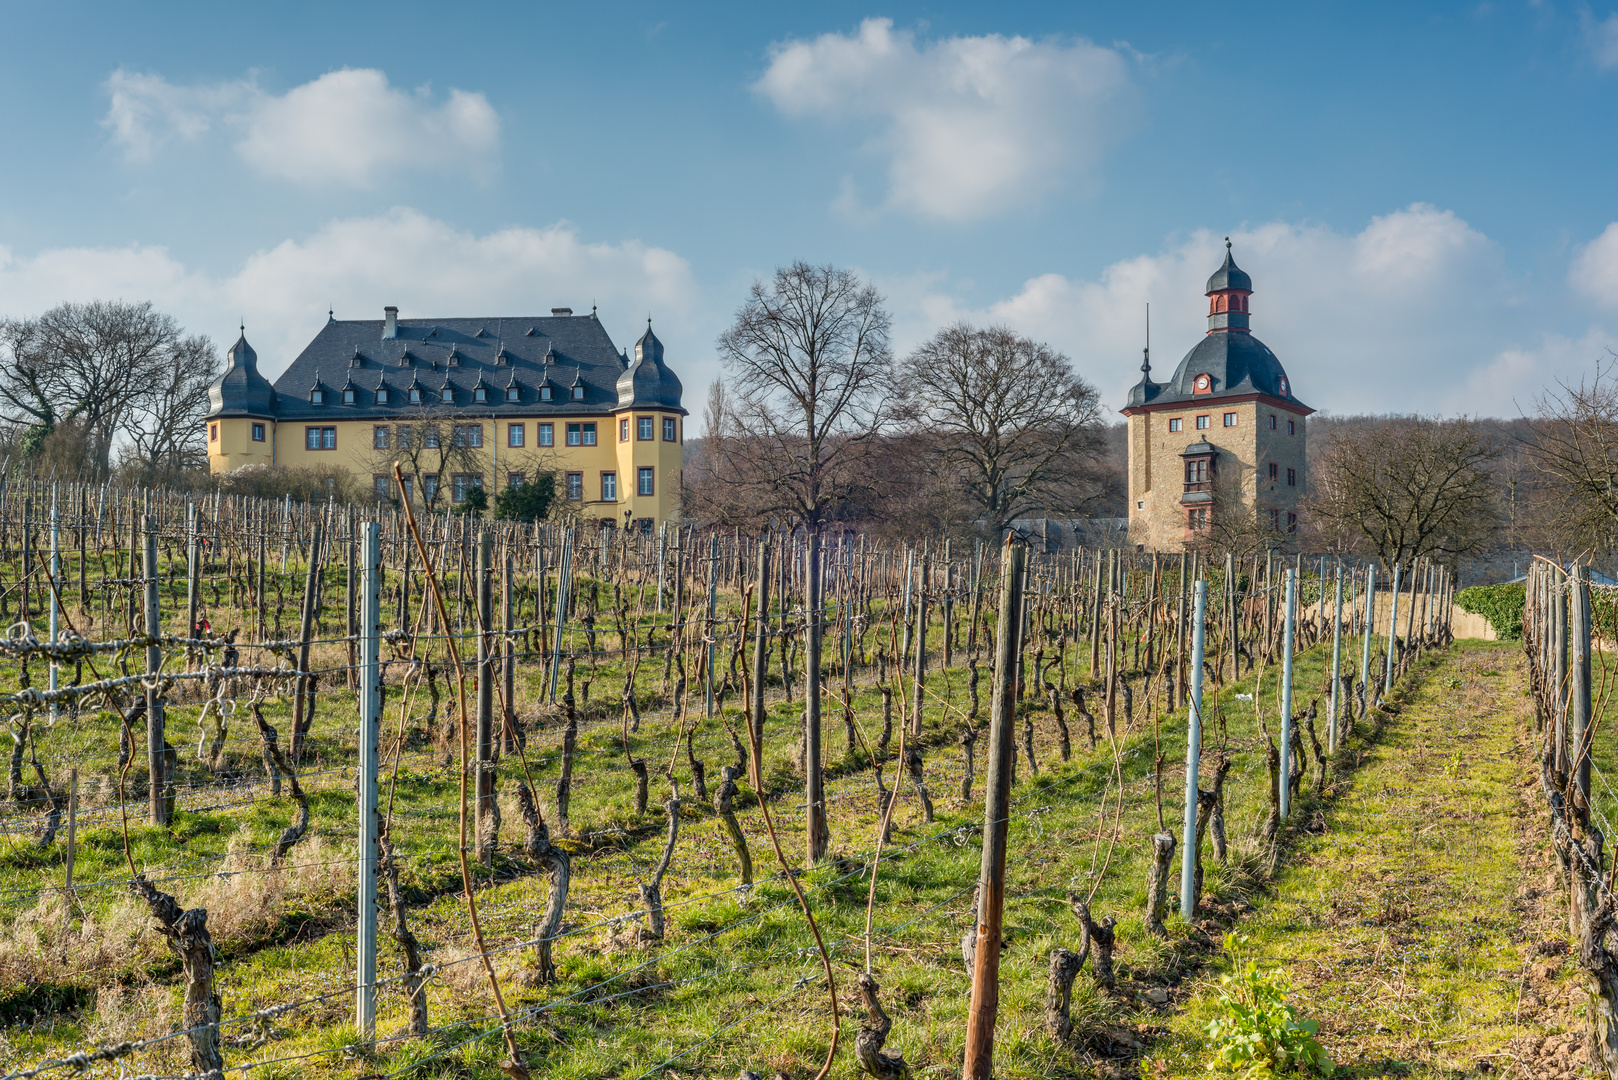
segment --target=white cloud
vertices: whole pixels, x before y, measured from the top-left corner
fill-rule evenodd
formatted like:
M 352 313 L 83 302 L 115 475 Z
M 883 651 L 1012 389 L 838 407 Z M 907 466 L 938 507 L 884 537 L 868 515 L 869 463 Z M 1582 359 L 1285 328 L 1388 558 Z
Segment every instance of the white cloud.
M 1606 308 L 1618 308 L 1618 223 L 1612 223 L 1594 240 L 1579 251 L 1570 266 L 1568 281 L 1575 291 Z
M 1448 210 L 1418 204 L 1377 218 L 1352 235 L 1321 226 L 1274 222 L 1231 233 L 1237 263 L 1254 277 L 1253 330 L 1283 362 L 1301 399 L 1318 409 L 1334 412 L 1442 411 L 1516 415 L 1549 380 L 1582 372 L 1601 355 L 1603 331 L 1562 340 L 1544 334 L 1542 313 L 1522 301 L 1521 285 L 1509 276 L 1497 245 Z M 1147 301 L 1152 305 L 1153 378 L 1164 382 L 1206 331 L 1205 283 L 1224 256 L 1222 236 L 1202 230 L 1155 253 L 1119 260 L 1091 281 L 1049 272 L 1029 279 L 1011 296 L 976 308 L 937 288 L 908 304 L 900 326 L 912 339 L 953 318 L 1005 323 L 1064 350 L 1116 409 L 1138 379 Z
M 264 372 L 272 378 L 286 367 L 324 323 L 329 304 L 340 318 L 380 318 L 383 305 L 397 304 L 403 318 L 542 315 L 554 306 L 570 306 L 582 314 L 595 302 L 620 347 L 627 347 L 647 314 L 653 315 L 678 371 L 690 369 L 685 357 L 708 353 L 698 290 L 686 260 L 670 251 L 631 240 L 616 244 L 587 242 L 566 222 L 543 228 L 511 227 L 480 235 L 462 231 L 408 208 L 378 216 L 334 221 L 307 238 L 287 241 L 252 256 L 226 277 L 192 272 L 162 248 L 57 249 L 24 258 L 0 246 L 0 294 L 8 316 L 32 315 L 65 300 L 113 299 L 149 300 L 177 317 L 192 332 L 206 333 L 223 345 L 235 339 L 238 318 L 243 318 Z
M 878 132 L 868 147 L 888 160 L 888 205 L 951 221 L 981 218 L 1014 209 L 1093 169 L 1108 145 L 1130 125 L 1134 99 L 1126 61 L 1120 53 L 1079 39 L 1065 43 L 996 35 L 956 37 L 921 43 L 885 19 L 865 19 L 856 35 L 833 34 L 773 44 L 768 68 L 752 87 L 788 116 L 875 124 Z
M 149 162 L 158 148 L 171 141 L 195 141 L 218 131 L 236 136 L 235 150 L 245 162 L 263 174 L 301 184 L 370 187 L 392 171 L 442 169 L 475 170 L 490 159 L 499 146 L 500 120 L 484 95 L 453 89 L 443 103 L 436 103 L 426 88 L 410 93 L 390 85 L 384 72 L 372 69 L 346 69 L 329 73 L 277 96 L 263 90 L 253 78 L 190 86 L 178 86 L 157 75 L 117 70 L 108 80 L 109 110 L 103 122 L 130 162 Z
M 1581 30 L 1583 43 L 1598 67 L 1605 70 L 1618 68 L 1618 13 L 1610 13 L 1603 19 L 1597 20 L 1587 8 L 1581 14 Z

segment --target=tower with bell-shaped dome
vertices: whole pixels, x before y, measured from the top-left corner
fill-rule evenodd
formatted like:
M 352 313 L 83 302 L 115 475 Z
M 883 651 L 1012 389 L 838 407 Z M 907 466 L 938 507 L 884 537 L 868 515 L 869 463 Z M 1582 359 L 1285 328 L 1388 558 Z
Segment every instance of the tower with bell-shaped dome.
M 1142 379 L 1130 390 L 1125 409 L 1129 441 L 1129 521 L 1131 541 L 1145 550 L 1177 551 L 1196 546 L 1228 547 L 1267 543 L 1284 546 L 1296 536 L 1300 502 L 1306 487 L 1305 419 L 1314 411 L 1296 398 L 1291 381 L 1275 354 L 1251 332 L 1249 299 L 1254 291 L 1252 277 L 1235 264 L 1228 237 L 1224 262 L 1207 281 L 1208 329 L 1164 384 L 1152 380 L 1149 352 L 1142 365 Z

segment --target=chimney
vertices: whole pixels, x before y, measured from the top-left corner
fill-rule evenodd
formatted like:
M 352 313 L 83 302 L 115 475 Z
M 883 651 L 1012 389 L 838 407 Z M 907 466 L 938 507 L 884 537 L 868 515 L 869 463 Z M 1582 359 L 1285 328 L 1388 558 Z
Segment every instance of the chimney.
M 573 315 L 571 307 L 558 307 L 550 309 L 553 317 L 565 317 Z
M 384 308 L 384 317 L 383 339 L 397 339 L 397 319 L 398 307 L 389 305 Z

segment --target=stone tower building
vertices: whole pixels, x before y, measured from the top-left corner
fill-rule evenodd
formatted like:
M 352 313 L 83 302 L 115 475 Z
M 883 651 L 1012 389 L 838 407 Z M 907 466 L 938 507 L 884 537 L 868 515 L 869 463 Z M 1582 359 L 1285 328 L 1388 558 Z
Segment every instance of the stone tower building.
M 1285 543 L 1296 530 L 1299 501 L 1306 487 L 1305 420 L 1314 410 L 1299 401 L 1279 360 L 1249 329 L 1249 298 L 1253 291 L 1251 277 L 1235 265 L 1228 240 L 1226 260 L 1208 281 L 1209 327 L 1203 339 L 1185 355 L 1169 382 L 1158 384 L 1151 379 L 1149 350 L 1142 364 L 1143 378 L 1130 392 L 1126 409 L 1129 453 L 1129 521 L 1131 541 L 1143 549 L 1174 552 L 1203 541 L 1267 534 L 1272 542 Z

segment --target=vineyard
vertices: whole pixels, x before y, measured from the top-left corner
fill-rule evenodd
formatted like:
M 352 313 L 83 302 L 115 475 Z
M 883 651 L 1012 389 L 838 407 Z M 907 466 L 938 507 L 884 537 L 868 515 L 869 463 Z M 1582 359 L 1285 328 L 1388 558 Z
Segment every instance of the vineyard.
M 1408 671 L 1448 645 L 1452 581 L 1435 563 L 1394 569 L 1304 557 L 1243 559 L 968 544 L 882 545 L 862 536 L 523 525 L 390 509 L 15 481 L 0 491 L 0 682 L 11 739 L 0 852 L 0 1076 L 571 1077 L 954 1075 L 964 1059 L 1004 1077 L 1136 1072 L 1184 978 L 1202 968 L 1365 745 L 1365 730 Z M 1548 657 L 1532 585 L 1523 629 L 1531 654 Z

